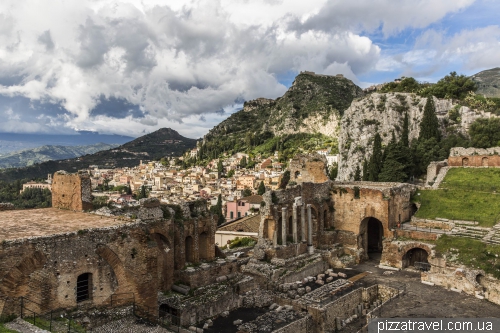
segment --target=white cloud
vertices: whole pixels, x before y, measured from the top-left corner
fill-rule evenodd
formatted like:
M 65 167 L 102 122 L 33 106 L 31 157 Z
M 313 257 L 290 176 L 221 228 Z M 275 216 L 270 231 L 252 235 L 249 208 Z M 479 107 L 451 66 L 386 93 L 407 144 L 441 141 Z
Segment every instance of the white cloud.
M 322 0 L 296 1 L 263 0 L 177 1 L 173 2 L 133 0 L 82 0 L 69 4 L 65 1 L 7 0 L 0 3 L 0 80 L 0 96 L 21 96 L 33 100 L 62 106 L 58 116 L 48 115 L 46 126 L 69 126 L 75 128 L 109 131 L 109 123 L 117 124 L 116 133 L 137 135 L 167 125 L 180 129 L 184 135 L 200 136 L 224 117 L 213 113 L 236 104 L 235 100 L 281 96 L 287 89 L 276 79 L 291 72 L 306 70 L 329 74 L 341 73 L 359 84 L 357 76 L 377 68 L 386 68 L 391 61 L 379 61 L 381 49 L 360 32 L 382 30 L 384 34 L 390 35 L 409 27 L 424 27 L 451 13 L 459 11 L 471 4 L 474 0 L 442 1 L 423 0 L 394 2 L 389 0 L 333 1 Z M 103 109 L 98 116 L 91 112 L 104 99 L 117 98 L 139 106 L 135 117 L 112 109 Z M 406 62 L 413 60 L 408 53 Z

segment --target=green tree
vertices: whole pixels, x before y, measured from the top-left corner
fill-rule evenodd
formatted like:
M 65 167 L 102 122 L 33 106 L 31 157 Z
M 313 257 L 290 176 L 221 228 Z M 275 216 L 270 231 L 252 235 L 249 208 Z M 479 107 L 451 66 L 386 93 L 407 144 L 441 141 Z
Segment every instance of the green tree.
M 482 148 L 487 148 L 491 147 L 500 146 L 500 118 L 479 118 L 473 122 L 470 127 L 469 132 L 471 139 L 471 143 L 473 147 Z
M 266 191 L 266 189 L 263 181 L 261 181 L 259 186 L 258 189 L 258 195 L 263 195 Z
M 215 206 L 210 207 L 210 211 L 214 214 L 218 216 L 218 225 L 220 225 L 225 222 L 225 218 L 222 209 L 222 199 L 221 194 L 219 194 L 217 202 Z
M 368 162 L 365 158 L 364 160 L 363 163 L 363 167 L 362 174 L 363 172 L 362 179 L 363 181 L 367 181 L 369 180 L 368 167 Z
M 439 124 L 437 116 L 433 98 L 429 96 L 426 103 L 424 108 L 422 120 L 420 124 L 420 130 L 419 139 L 426 140 L 431 138 L 435 138 L 439 143 L 441 136 L 439 129 Z
M 247 164 L 247 160 L 246 156 L 243 156 L 241 160 L 240 161 L 240 165 L 239 163 L 240 168 L 246 168 Z
M 140 189 L 139 196 L 138 194 L 138 199 L 147 198 L 147 195 L 146 188 L 143 184 Z
M 402 182 L 407 180 L 409 176 L 408 173 L 412 168 L 412 161 L 410 157 L 410 149 L 404 145 L 402 141 L 396 141 L 394 134 L 391 141 L 386 148 L 384 152 L 384 160 L 383 165 L 381 171 L 379 175 L 379 181 L 390 182 Z
M 285 189 L 287 185 L 290 180 L 290 171 L 288 170 L 284 172 L 282 177 L 281 180 L 279 187 L 281 189 Z
M 378 132 L 375 135 L 372 155 L 370 159 L 368 171 L 369 175 L 369 181 L 378 181 L 378 177 L 381 169 L 382 167 L 383 160 L 382 145 L 382 141 L 380 136 Z
M 227 178 L 230 178 L 234 176 L 235 172 L 234 168 L 233 170 L 232 168 L 227 174 Z
M 130 185 L 127 185 L 126 194 L 128 195 L 132 195 L 132 191 Z
M 459 75 L 455 72 L 451 72 L 450 74 L 441 79 L 435 84 L 423 89 L 422 94 L 428 97 L 433 95 L 439 98 L 464 99 L 470 91 L 476 91 L 477 87 L 473 80 L 468 77 L 464 75 Z
M 244 197 L 247 197 L 252 195 L 252 191 L 251 190 L 247 188 L 248 189 L 244 189 L 242 193 L 243 198 Z
M 328 175 L 330 179 L 330 180 L 335 181 L 336 178 L 338 174 L 338 165 L 339 164 L 335 163 L 329 168 L 329 172 Z
M 361 171 L 359 166 L 359 164 L 356 168 L 354 176 L 354 181 L 361 181 Z
M 406 147 L 409 147 L 409 123 L 408 114 L 406 111 L 404 116 L 402 132 L 401 139 L 402 144 Z
M 222 160 L 220 158 L 217 164 L 217 168 L 218 178 L 220 179 L 223 172 L 224 171 L 223 168 Z

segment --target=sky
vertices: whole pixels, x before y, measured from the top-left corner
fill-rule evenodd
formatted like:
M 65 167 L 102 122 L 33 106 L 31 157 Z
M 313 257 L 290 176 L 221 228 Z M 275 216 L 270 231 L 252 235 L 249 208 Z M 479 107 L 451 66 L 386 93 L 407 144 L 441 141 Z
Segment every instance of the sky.
M 260 97 L 276 98 L 284 94 L 298 73 L 305 70 L 326 74 L 342 74 L 363 88 L 404 76 L 411 76 L 420 81 L 435 82 L 451 71 L 471 75 L 483 70 L 500 66 L 500 1 L 492 0 L 293 0 L 120 0 L 46 0 L 1 0 L 0 5 L 0 117 L 0 132 L 60 134 L 71 134 L 83 130 L 137 137 L 167 126 L 188 137 L 199 138 L 242 106 L 243 102 Z

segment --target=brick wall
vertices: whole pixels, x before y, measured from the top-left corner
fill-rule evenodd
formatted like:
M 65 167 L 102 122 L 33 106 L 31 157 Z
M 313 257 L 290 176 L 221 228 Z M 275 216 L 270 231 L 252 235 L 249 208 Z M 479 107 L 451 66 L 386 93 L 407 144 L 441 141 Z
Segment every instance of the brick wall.
M 54 174 L 52 184 L 52 206 L 55 208 L 66 209 L 79 211 L 92 210 L 92 205 L 91 182 L 90 177 L 86 174 L 71 174 L 59 171 Z

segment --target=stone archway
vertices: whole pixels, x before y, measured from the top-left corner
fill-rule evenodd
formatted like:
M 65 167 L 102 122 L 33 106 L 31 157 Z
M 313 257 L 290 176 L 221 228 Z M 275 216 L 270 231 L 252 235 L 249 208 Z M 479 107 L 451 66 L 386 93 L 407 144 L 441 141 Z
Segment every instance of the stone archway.
M 488 167 L 488 157 L 483 157 L 482 160 L 482 166 L 484 167 Z
M 424 249 L 417 247 L 415 247 L 410 249 L 403 255 L 402 260 L 402 268 L 413 267 L 414 267 L 416 262 L 424 263 L 428 263 L 428 261 L 429 253 Z
M 360 230 L 358 237 L 358 248 L 362 248 L 363 250 L 364 259 L 371 259 L 380 260 L 383 249 L 383 245 L 382 241 L 384 234 L 384 230 L 383 225 L 381 221 L 373 217 L 367 217 L 361 221 Z
M 467 166 L 469 165 L 469 159 L 467 158 L 463 158 L 462 161 L 462 166 L 466 167 Z
M 159 254 L 158 259 L 158 268 L 159 286 L 164 290 L 169 290 L 173 282 L 173 277 L 174 257 L 173 248 L 170 244 L 170 242 L 166 236 L 162 233 L 158 232 L 153 232 L 152 236 L 155 241 L 156 242 Z

